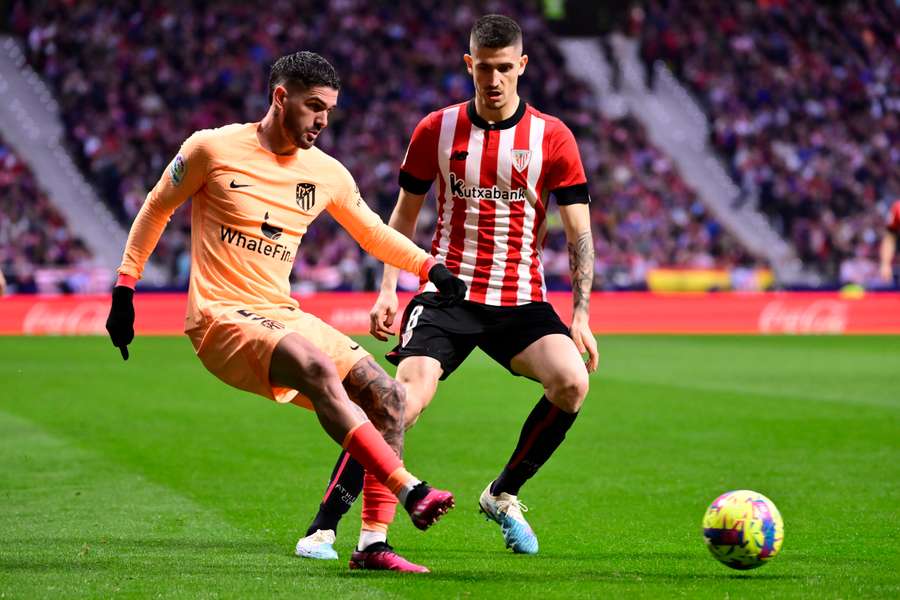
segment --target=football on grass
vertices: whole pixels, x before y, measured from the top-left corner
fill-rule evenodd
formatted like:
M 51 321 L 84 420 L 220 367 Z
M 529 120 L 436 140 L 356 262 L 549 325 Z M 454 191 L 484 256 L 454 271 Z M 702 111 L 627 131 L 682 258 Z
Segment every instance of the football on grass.
M 703 520 L 703 533 L 706 544 L 713 556 L 722 563 L 732 568 L 742 570 L 754 569 L 765 564 L 778 554 L 783 543 L 784 529 L 782 518 L 774 503 L 762 494 L 748 490 L 738 490 L 725 493 L 714 500 L 707 510 Z

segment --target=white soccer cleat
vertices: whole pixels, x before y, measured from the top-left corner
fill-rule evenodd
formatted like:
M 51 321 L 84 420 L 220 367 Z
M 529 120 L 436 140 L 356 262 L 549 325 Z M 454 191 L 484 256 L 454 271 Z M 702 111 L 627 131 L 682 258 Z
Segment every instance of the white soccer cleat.
M 492 484 L 488 484 L 479 500 L 480 509 L 487 517 L 500 525 L 506 546 L 516 553 L 529 554 L 536 554 L 539 548 L 538 541 L 533 531 L 522 513 L 528 511 L 527 507 L 518 500 L 517 496 L 502 493 L 497 496 L 492 495 L 490 489 Z
M 338 555 L 333 547 L 336 538 L 334 530 L 317 530 L 314 533 L 299 540 L 296 545 L 295 554 L 299 557 L 309 558 L 323 560 L 334 560 L 338 559 Z

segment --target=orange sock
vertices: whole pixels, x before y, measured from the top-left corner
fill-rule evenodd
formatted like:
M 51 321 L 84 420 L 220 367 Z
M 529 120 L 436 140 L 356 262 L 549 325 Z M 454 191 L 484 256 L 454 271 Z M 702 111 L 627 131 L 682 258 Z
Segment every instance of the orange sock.
M 371 422 L 367 421 L 350 430 L 345 437 L 342 445 L 345 450 L 365 468 L 367 475 L 371 474 L 379 482 L 385 485 L 394 495 L 399 495 L 412 481 L 417 481 L 403 466 L 402 462 Z
M 377 532 L 378 533 L 386 534 L 389 528 L 389 524 L 376 521 L 368 521 L 363 518 L 361 529 L 365 531 Z
M 378 528 L 367 526 L 371 524 L 383 525 L 383 531 L 387 532 L 387 527 L 393 520 L 395 516 L 397 501 L 395 494 L 382 484 L 373 476 L 367 472 L 364 479 L 362 515 L 363 529 L 378 531 Z

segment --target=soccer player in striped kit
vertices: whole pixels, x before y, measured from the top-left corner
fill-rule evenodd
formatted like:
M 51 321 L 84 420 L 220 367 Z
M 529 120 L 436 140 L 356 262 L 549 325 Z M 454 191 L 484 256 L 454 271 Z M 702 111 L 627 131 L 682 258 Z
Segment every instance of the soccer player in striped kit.
M 880 260 L 879 269 L 880 276 L 885 283 L 893 283 L 893 261 L 895 256 L 897 243 L 897 238 L 900 233 L 900 199 L 896 199 L 891 206 L 886 228 L 881 243 L 879 256 Z
M 597 347 L 588 322 L 594 260 L 586 177 L 572 132 L 558 119 L 540 112 L 519 98 L 516 85 L 527 64 L 519 25 L 501 14 L 479 18 L 472 28 L 466 66 L 474 81 L 475 99 L 430 113 L 416 127 L 399 174 L 400 194 L 389 225 L 411 238 L 427 192 L 436 179 L 438 224 L 430 253 L 469 286 L 465 302 L 449 307 L 437 297 L 433 285 L 425 285 L 404 311 L 398 345 L 387 355 L 398 366 L 397 378 L 407 389 L 406 427 L 413 424 L 435 395 L 438 382 L 451 374 L 476 346 L 514 374 L 541 382 L 543 393 L 523 426 L 516 447 L 497 477 L 486 486 L 479 500 L 480 509 L 500 527 L 506 545 L 516 553 L 531 554 L 538 552 L 538 540 L 522 514 L 525 508 L 518 499 L 519 489 L 552 455 L 575 420 L 588 391 L 588 374 L 598 366 Z M 363 468 L 344 452 L 339 458 L 317 516 L 297 546 L 297 555 L 315 558 L 338 558 L 332 546 L 338 522 L 363 487 Z M 566 327 L 547 301 L 541 255 L 548 205 L 551 194 L 559 206 L 568 244 L 574 304 L 572 326 Z M 350 566 L 411 571 L 425 569 L 398 556 L 386 542 L 388 516 L 368 507 L 364 496 L 362 532 Z M 398 270 L 386 266 L 379 297 L 371 312 L 371 333 L 386 341 L 398 309 L 396 290 Z

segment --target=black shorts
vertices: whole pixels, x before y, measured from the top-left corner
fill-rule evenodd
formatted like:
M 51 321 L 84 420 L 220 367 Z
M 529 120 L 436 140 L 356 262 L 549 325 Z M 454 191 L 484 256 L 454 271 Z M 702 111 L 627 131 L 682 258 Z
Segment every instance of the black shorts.
M 571 334 L 548 302 L 534 302 L 514 307 L 500 307 L 465 301 L 453 306 L 440 306 L 434 299 L 435 293 L 423 293 L 414 297 L 404 311 L 400 333 L 400 343 L 385 356 L 395 366 L 404 358 L 414 356 L 429 356 L 439 361 L 443 369 L 442 380 L 449 376 L 477 346 L 497 362 L 512 372 L 510 361 L 518 354 L 538 339 L 551 334 Z

